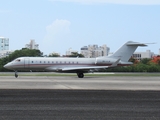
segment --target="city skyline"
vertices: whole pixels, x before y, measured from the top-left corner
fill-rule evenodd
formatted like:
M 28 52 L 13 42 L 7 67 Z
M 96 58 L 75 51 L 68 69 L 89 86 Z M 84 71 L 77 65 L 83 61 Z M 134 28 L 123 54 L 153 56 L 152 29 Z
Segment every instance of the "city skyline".
M 80 48 L 80 51 L 76 50 L 74 50 L 71 48 L 70 48 L 66 51 L 64 52 L 67 54 L 59 54 L 59 52 L 57 51 L 50 52 L 48 55 L 43 54 L 44 56 L 48 56 L 54 54 L 61 56 L 73 55 L 72 54 L 72 52 L 76 52 L 80 54 L 84 55 L 84 57 L 89 58 L 93 58 L 101 56 L 107 56 L 112 54 L 114 53 L 110 52 L 110 48 L 105 44 L 104 44 L 101 46 L 100 46 L 96 44 L 90 44 L 85 46 L 84 46 Z M 139 59 L 148 58 L 152 58 L 153 56 L 160 55 L 160 49 L 159 48 L 159 53 L 157 54 L 156 54 L 150 50 L 142 51 L 135 51 L 133 55 L 135 58 L 139 60 Z M 35 40 L 33 39 L 31 39 L 28 45 L 27 43 L 24 48 L 23 46 L 22 48 L 35 49 L 37 49 L 41 51 L 42 52 L 44 52 L 39 49 L 39 44 L 36 44 Z M 7 49 L 1 50 L 0 51 L 0 58 L 4 57 L 14 52 L 16 50 L 12 50 L 12 51 L 8 49 L 9 47 Z M 9 38 L 1 37 L 0 36 L 1 43 L 0 41 L 1 45 L 4 45 L 5 41 L 7 41 L 7 46 L 9 46 Z
M 160 47 L 159 39 L 160 37 L 159 30 L 160 32 L 160 18 L 159 14 L 160 10 L 160 1 L 156 0 L 141 0 L 137 1 L 117 0 L 56 0 L 36 0 L 32 1 L 30 0 L 26 1 L 16 0 L 13 1 L 9 0 L 1 1 L 0 10 L 0 14 L 3 19 L 0 20 L 0 25 L 2 29 L 0 29 L 0 36 L 4 37 L 9 38 L 10 42 L 10 50 L 20 49 L 31 39 L 35 39 L 37 44 L 39 44 L 39 48 L 44 54 L 48 54 L 55 51 L 64 54 L 69 47 L 75 50 L 79 49 L 83 46 L 90 44 L 95 44 L 100 45 L 107 44 L 110 48 L 110 52 L 114 52 L 123 44 L 128 41 L 131 41 L 147 43 L 151 43 L 155 42 L 157 44 L 151 44 L 147 47 L 142 47 L 137 49 L 137 51 L 142 51 L 151 50 L 157 55 Z

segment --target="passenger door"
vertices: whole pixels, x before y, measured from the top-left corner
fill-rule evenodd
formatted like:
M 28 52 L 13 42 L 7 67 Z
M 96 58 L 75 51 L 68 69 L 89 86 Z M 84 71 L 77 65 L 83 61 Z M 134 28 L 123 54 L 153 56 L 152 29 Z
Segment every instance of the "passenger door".
M 29 68 L 29 62 L 30 62 L 29 58 L 25 58 L 24 61 L 24 68 Z

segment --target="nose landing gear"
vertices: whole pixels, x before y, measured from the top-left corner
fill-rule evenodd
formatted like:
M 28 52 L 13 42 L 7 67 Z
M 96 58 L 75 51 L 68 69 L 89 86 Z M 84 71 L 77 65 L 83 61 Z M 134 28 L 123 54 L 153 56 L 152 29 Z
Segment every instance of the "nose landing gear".
M 17 79 L 18 75 L 18 72 L 16 70 L 15 72 L 15 76 Z

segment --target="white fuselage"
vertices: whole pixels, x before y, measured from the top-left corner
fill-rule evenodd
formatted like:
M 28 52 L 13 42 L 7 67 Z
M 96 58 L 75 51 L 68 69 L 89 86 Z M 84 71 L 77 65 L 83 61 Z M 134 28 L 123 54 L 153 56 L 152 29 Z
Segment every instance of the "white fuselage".
M 74 67 L 72 68 L 81 67 L 100 66 L 109 66 L 113 64 L 117 59 L 103 57 L 93 58 L 74 58 L 52 57 L 21 57 L 19 58 L 18 58 L 9 63 L 4 66 L 5 68 L 10 69 L 15 71 L 20 70 L 29 70 L 46 71 L 52 71 L 61 72 L 62 67 L 63 68 Z M 124 66 L 132 64 L 132 63 L 129 62 L 125 63 L 120 62 L 119 61 L 118 66 Z M 51 67 L 52 67 L 52 69 L 48 69 Z M 71 69 L 70 73 L 72 71 Z

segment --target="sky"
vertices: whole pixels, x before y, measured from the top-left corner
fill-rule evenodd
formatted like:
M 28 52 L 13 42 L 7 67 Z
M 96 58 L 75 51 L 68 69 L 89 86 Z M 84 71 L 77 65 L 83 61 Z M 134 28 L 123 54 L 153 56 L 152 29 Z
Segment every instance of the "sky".
M 89 45 L 96 44 L 100 46 L 105 44 L 110 48 L 110 52 L 114 52 L 126 42 L 131 41 L 147 43 L 157 43 L 155 44 L 151 44 L 147 47 L 142 47 L 137 49 L 137 52 L 145 52 L 146 50 L 150 50 L 156 54 L 160 53 L 159 52 L 160 46 L 160 0 L 0 0 L 0 37 L 4 37 L 9 38 L 9 50 L 17 50 L 25 47 L 25 43 L 26 44 L 30 43 L 30 39 L 34 39 L 37 44 L 39 44 L 39 48 L 44 55 L 48 55 L 49 53 L 56 52 L 64 55 L 66 51 L 70 48 L 74 50 L 80 51 L 81 47 Z

